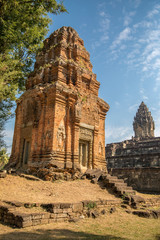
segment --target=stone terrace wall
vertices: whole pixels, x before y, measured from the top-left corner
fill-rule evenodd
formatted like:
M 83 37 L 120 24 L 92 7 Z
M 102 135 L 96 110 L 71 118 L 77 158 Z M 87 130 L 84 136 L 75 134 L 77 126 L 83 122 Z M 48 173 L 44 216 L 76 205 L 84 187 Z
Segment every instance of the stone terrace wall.
M 82 218 L 88 217 L 92 217 L 94 218 L 101 214 L 105 214 L 107 209 L 116 206 L 120 206 L 122 199 L 117 199 L 115 200 L 110 200 L 88 201 L 84 201 L 77 203 L 57 203 L 43 204 L 31 203 L 7 202 L 9 203 L 4 202 L 0 202 L 0 221 L 4 223 L 12 226 L 21 228 L 50 223 L 54 222 L 75 221 Z M 41 208 L 41 212 L 36 211 L 35 213 L 33 209 L 37 208 Z M 27 207 L 29 211 L 24 212 Z
M 122 142 L 109 144 L 106 145 L 106 155 L 107 165 L 108 169 L 113 168 L 123 168 L 144 167 L 160 167 L 160 137 L 155 137 L 157 138 L 153 138 L 138 140 L 135 139 L 131 140 L 127 140 Z
M 113 169 L 109 171 L 111 173 L 119 178 L 121 178 L 125 180 L 129 186 L 132 186 L 135 190 L 147 192 L 155 192 L 160 193 L 160 167 L 153 168 L 149 168 L 145 167 L 147 168 L 125 168 Z

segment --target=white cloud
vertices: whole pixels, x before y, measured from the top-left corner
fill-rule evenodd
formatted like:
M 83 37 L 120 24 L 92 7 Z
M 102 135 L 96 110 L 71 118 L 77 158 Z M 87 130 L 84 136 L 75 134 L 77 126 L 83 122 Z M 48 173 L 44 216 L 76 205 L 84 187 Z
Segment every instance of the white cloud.
M 154 20 L 152 19 L 156 12 L 152 10 L 147 16 L 150 16 L 150 19 L 146 21 L 147 20 L 142 20 L 142 21 L 134 25 L 132 31 L 132 37 L 133 43 L 136 42 L 136 44 L 133 44 L 129 46 L 127 44 L 128 51 L 126 59 L 124 61 L 131 67 L 137 69 L 139 73 L 141 73 L 143 80 L 152 80 L 153 90 L 153 91 L 157 91 L 160 87 L 160 46 L 159 42 L 160 36 L 160 20 L 157 15 L 157 21 L 154 17 Z M 149 98 L 144 94 L 140 96 L 145 100 Z M 160 11 L 160 5 L 157 6 L 152 9 L 158 9 L 159 13 Z M 141 81 L 142 83 L 142 78 Z
M 128 139 L 131 139 L 133 135 L 133 131 L 132 128 L 127 127 L 123 126 L 121 127 L 111 126 L 107 126 L 106 129 L 106 135 L 105 133 L 106 139 L 106 143 L 118 142 Z
M 134 12 L 130 12 L 125 15 L 124 22 L 124 26 L 128 26 L 132 21 L 132 17 L 136 14 L 135 10 Z
M 135 8 L 138 8 L 141 2 L 141 0 L 134 0 L 133 3 Z
M 122 42 L 127 40 L 131 38 L 130 37 L 131 29 L 128 27 L 127 27 L 122 31 L 121 31 L 119 35 L 115 41 L 114 40 L 111 46 L 111 49 L 114 49 L 119 46 Z
M 149 18 L 153 18 L 153 16 L 158 14 L 160 11 L 160 5 L 155 5 L 153 9 L 148 13 L 147 17 Z
M 104 9 L 105 8 L 105 4 L 101 4 L 97 7 L 99 7 L 99 16 L 100 18 L 99 23 L 99 27 L 98 31 L 100 36 L 98 40 L 97 40 L 93 43 L 92 44 L 92 48 L 93 50 L 98 47 L 102 44 L 104 44 L 109 39 L 109 35 L 108 31 L 110 26 L 110 21 L 109 16 Z M 96 32 L 97 34 L 97 31 Z
M 145 100 L 143 101 L 150 99 L 145 95 L 145 91 L 144 88 L 141 88 L 140 91 L 140 95 L 142 100 Z

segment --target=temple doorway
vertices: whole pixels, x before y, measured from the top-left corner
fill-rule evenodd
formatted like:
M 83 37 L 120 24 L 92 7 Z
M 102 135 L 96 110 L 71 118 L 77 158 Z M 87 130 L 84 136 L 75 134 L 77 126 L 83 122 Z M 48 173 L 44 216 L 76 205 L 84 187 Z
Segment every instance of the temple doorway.
M 24 138 L 23 143 L 22 155 L 21 162 L 21 166 L 24 165 L 28 164 L 29 155 L 30 149 L 30 141 L 28 141 L 25 139 Z
M 80 140 L 79 145 L 79 162 L 81 167 L 84 168 L 88 168 L 89 162 L 89 143 L 88 141 L 84 141 Z

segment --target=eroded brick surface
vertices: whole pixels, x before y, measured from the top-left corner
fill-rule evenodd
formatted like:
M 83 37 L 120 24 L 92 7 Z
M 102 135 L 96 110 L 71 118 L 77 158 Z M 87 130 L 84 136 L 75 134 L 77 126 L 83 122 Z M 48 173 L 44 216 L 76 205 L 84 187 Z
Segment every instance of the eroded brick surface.
M 85 49 L 83 41 L 72 27 L 62 27 L 53 33 L 44 43 L 44 47 L 37 57 L 34 70 L 26 82 L 26 91 L 17 102 L 16 119 L 11 157 L 10 163 L 16 162 L 17 166 L 30 168 L 34 172 L 36 168 L 43 168 L 43 176 L 45 174 L 44 162 L 59 168 L 77 169 L 98 168 L 106 169 L 105 154 L 105 117 L 106 113 L 109 109 L 109 105 L 97 96 L 100 84 L 96 79 L 96 75 L 92 71 L 92 66 L 89 53 Z M 52 174 L 47 174 L 47 180 L 52 179 Z

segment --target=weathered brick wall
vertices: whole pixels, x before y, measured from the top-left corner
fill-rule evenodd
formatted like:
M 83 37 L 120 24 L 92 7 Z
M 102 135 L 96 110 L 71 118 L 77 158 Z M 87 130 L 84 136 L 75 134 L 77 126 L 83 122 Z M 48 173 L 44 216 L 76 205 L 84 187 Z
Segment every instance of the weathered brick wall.
M 26 82 L 26 92 L 20 98 L 17 103 L 16 118 L 14 137 L 10 162 L 17 161 L 17 165 L 25 168 L 34 166 L 41 167 L 45 162 L 50 161 L 54 162 L 57 167 L 81 169 L 79 145 L 80 140 L 84 140 L 85 146 L 89 145 L 87 152 L 89 157 L 88 164 L 83 164 L 85 168 L 100 168 L 106 169 L 105 154 L 105 127 L 104 125 L 106 112 L 109 110 L 109 105 L 97 96 L 100 84 L 96 79 L 96 75 L 92 71 L 92 65 L 90 61 L 90 56 L 84 46 L 83 40 L 79 37 L 76 31 L 70 27 L 62 27 L 54 32 L 44 43 L 44 47 L 37 57 L 34 70 L 30 75 Z M 83 138 L 81 134 L 82 126 L 85 131 Z
M 55 222 L 74 221 L 74 219 L 77 219 L 91 216 L 92 212 L 96 211 L 96 214 L 98 211 L 98 215 L 103 211 L 108 208 L 114 206 L 120 206 L 122 200 L 118 199 L 116 200 L 109 200 L 89 201 L 85 201 L 77 203 L 53 203 L 47 204 L 19 203 L 11 203 L 11 205 L 8 204 L 3 202 L 0 202 L 0 221 L 6 224 L 7 224 L 21 228 L 32 226 L 45 224 Z M 25 213 L 19 212 L 21 211 L 17 209 L 23 206 L 24 208 L 24 206 L 30 209 L 30 213 Z M 42 212 L 33 212 L 32 214 L 32 208 L 34 205 L 34 208 L 42 206 L 41 207 L 44 209 L 40 211 Z M 47 211 L 42 211 L 45 209 Z
M 157 168 L 126 168 L 112 169 L 108 171 L 111 173 L 111 174 L 123 179 L 127 182 L 128 185 L 133 187 L 133 189 L 140 191 L 152 192 L 156 192 L 160 193 L 160 167 L 155 167 Z

